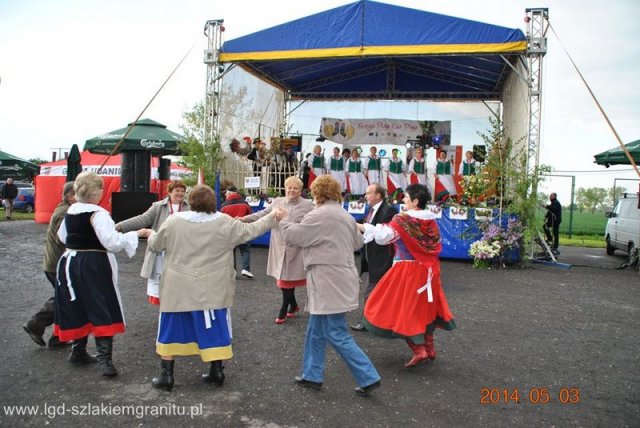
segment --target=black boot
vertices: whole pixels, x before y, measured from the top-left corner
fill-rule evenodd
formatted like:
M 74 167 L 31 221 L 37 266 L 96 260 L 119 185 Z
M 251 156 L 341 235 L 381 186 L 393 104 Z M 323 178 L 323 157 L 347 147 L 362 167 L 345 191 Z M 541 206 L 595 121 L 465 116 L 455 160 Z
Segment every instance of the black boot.
M 161 360 L 161 372 L 159 377 L 154 377 L 152 380 L 152 387 L 160 389 L 167 391 L 171 391 L 174 384 L 174 378 L 173 374 L 174 368 L 174 360 Z
M 222 362 L 221 360 L 211 362 L 210 370 L 209 374 L 205 374 L 202 376 L 204 383 L 213 383 L 218 386 L 222 386 L 224 382 L 225 378 Z
M 112 359 L 112 353 L 113 337 L 95 337 L 97 353 L 97 359 L 100 364 L 102 371 L 102 375 L 106 377 L 113 377 L 118 375 L 118 371 L 113 364 Z
M 94 363 L 98 360 L 86 351 L 87 337 L 73 341 L 71 352 L 68 361 L 74 365 L 89 364 Z

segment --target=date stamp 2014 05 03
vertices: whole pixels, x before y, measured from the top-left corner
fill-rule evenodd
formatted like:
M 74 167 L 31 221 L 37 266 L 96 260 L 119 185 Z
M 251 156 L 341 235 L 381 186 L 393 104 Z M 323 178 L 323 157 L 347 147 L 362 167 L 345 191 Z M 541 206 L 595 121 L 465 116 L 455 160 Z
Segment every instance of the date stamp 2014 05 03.
M 581 403 L 580 387 L 562 387 L 554 392 L 550 388 L 542 387 L 532 387 L 521 391 L 519 387 L 509 388 L 487 387 L 480 389 L 480 404 L 490 405 L 499 404 L 507 404 L 511 403 L 518 404 L 529 403 L 537 405 L 542 405 L 555 403 L 562 404 L 577 404 Z

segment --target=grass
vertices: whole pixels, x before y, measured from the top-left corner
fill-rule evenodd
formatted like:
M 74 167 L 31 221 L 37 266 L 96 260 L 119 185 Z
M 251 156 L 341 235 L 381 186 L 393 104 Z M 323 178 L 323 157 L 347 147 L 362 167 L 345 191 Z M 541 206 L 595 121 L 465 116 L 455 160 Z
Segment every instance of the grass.
M 598 213 L 581 212 L 575 211 L 573 213 L 572 230 L 572 235 L 577 236 L 604 236 L 605 228 L 608 220 L 602 212 Z M 560 234 L 569 234 L 570 212 L 568 209 L 564 208 L 562 214 L 562 222 L 560 225 Z M 541 210 L 538 217 L 540 222 L 543 222 L 545 211 Z
M 14 210 L 12 216 L 12 220 L 34 220 L 36 214 L 32 213 L 28 213 Z M 7 221 L 6 219 L 4 207 L 0 211 L 0 221 Z
M 592 248 L 605 248 L 606 244 L 603 235 L 577 235 L 573 234 L 570 240 L 567 234 L 561 233 L 559 243 L 563 246 L 583 247 Z

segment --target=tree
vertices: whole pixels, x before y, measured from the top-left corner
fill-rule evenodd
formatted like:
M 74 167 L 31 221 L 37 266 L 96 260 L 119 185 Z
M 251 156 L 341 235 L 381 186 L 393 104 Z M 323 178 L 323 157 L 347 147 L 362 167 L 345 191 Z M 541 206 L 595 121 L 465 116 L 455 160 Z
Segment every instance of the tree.
M 617 200 L 618 199 L 622 197 L 625 192 L 627 192 L 627 191 L 626 187 L 618 186 L 609 188 L 607 192 L 607 197 L 605 203 L 607 208 L 613 208 Z
M 597 188 L 579 188 L 576 193 L 576 202 L 579 208 L 579 211 L 582 212 L 586 210 L 593 213 L 599 208 L 604 206 L 605 199 L 607 195 L 607 190 L 603 188 Z
M 28 162 L 38 165 L 43 164 L 41 163 L 46 163 L 47 161 L 40 158 L 30 158 L 32 159 L 28 159 Z

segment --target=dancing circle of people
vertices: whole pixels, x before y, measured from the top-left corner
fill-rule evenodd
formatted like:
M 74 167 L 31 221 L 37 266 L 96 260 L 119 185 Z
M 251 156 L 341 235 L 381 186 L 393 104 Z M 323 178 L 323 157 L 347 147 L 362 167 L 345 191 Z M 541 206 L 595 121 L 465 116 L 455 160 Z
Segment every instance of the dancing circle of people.
M 87 171 L 63 187 L 63 199 L 54 212 L 46 236 L 44 272 L 56 292 L 23 328 L 38 345 L 46 346 L 42 337 L 47 326 L 54 324 L 49 348 L 71 345 L 68 361 L 74 365 L 98 363 L 103 377 L 111 378 L 118 375 L 113 356 L 113 336 L 125 333 L 125 320 L 118 284 L 118 269 L 114 253 L 122 251 L 132 258 L 142 237 L 148 240 L 140 276 L 147 279 L 148 300 L 160 309 L 155 351 L 160 357 L 160 373 L 152 381 L 153 387 L 167 391 L 173 390 L 175 357 L 197 355 L 210 366 L 202 381 L 223 387 L 225 377 L 223 362 L 233 358 L 231 325 L 236 283 L 235 248 L 240 247 L 244 272 L 250 268 L 241 247 L 271 229 L 266 273 L 282 291 L 282 304 L 274 322 L 280 326 L 299 315 L 300 308 L 295 296 L 296 288 L 307 287 L 306 310 L 309 314 L 300 374 L 292 380 L 300 386 L 318 390 L 323 388 L 326 346 L 330 343 L 346 364 L 355 379 L 357 396 L 367 396 L 381 385 L 381 377 L 368 356 L 361 350 L 349 330 L 345 314 L 359 308 L 360 276 L 367 271 L 362 321 L 350 329 L 368 332 L 380 337 L 404 339 L 411 350 L 411 358 L 403 365 L 408 368 L 436 359 L 434 329 L 454 330 L 455 325 L 440 278 L 441 240 L 434 213 L 425 208 L 431 198 L 427 186 L 417 183 L 404 186 L 404 211 L 398 213 L 386 200 L 386 189 L 375 181 L 363 189 L 369 208 L 360 224 L 343 207 L 343 175 L 335 175 L 333 166 L 344 166 L 345 178 L 355 183 L 354 175 L 366 172 L 369 178 L 380 177 L 380 161 L 373 149 L 365 168 L 359 169 L 351 163 L 357 155 L 336 152 L 326 165 L 331 174 L 315 176 L 310 188 L 313 201 L 301 197 L 303 181 L 292 176 L 284 182 L 285 196 L 276 198 L 266 209 L 253 213 L 238 200 L 236 188 L 225 191 L 231 210 L 218 210 L 214 191 L 206 185 L 197 185 L 187 194 L 185 184 L 178 180 L 170 181 L 166 198 L 154 203 L 145 213 L 115 224 L 108 212 L 99 205 L 105 188 L 101 176 Z M 95 337 L 96 357 L 87 352 L 88 336 Z M 354 252 L 361 254 L 361 273 L 356 266 Z

